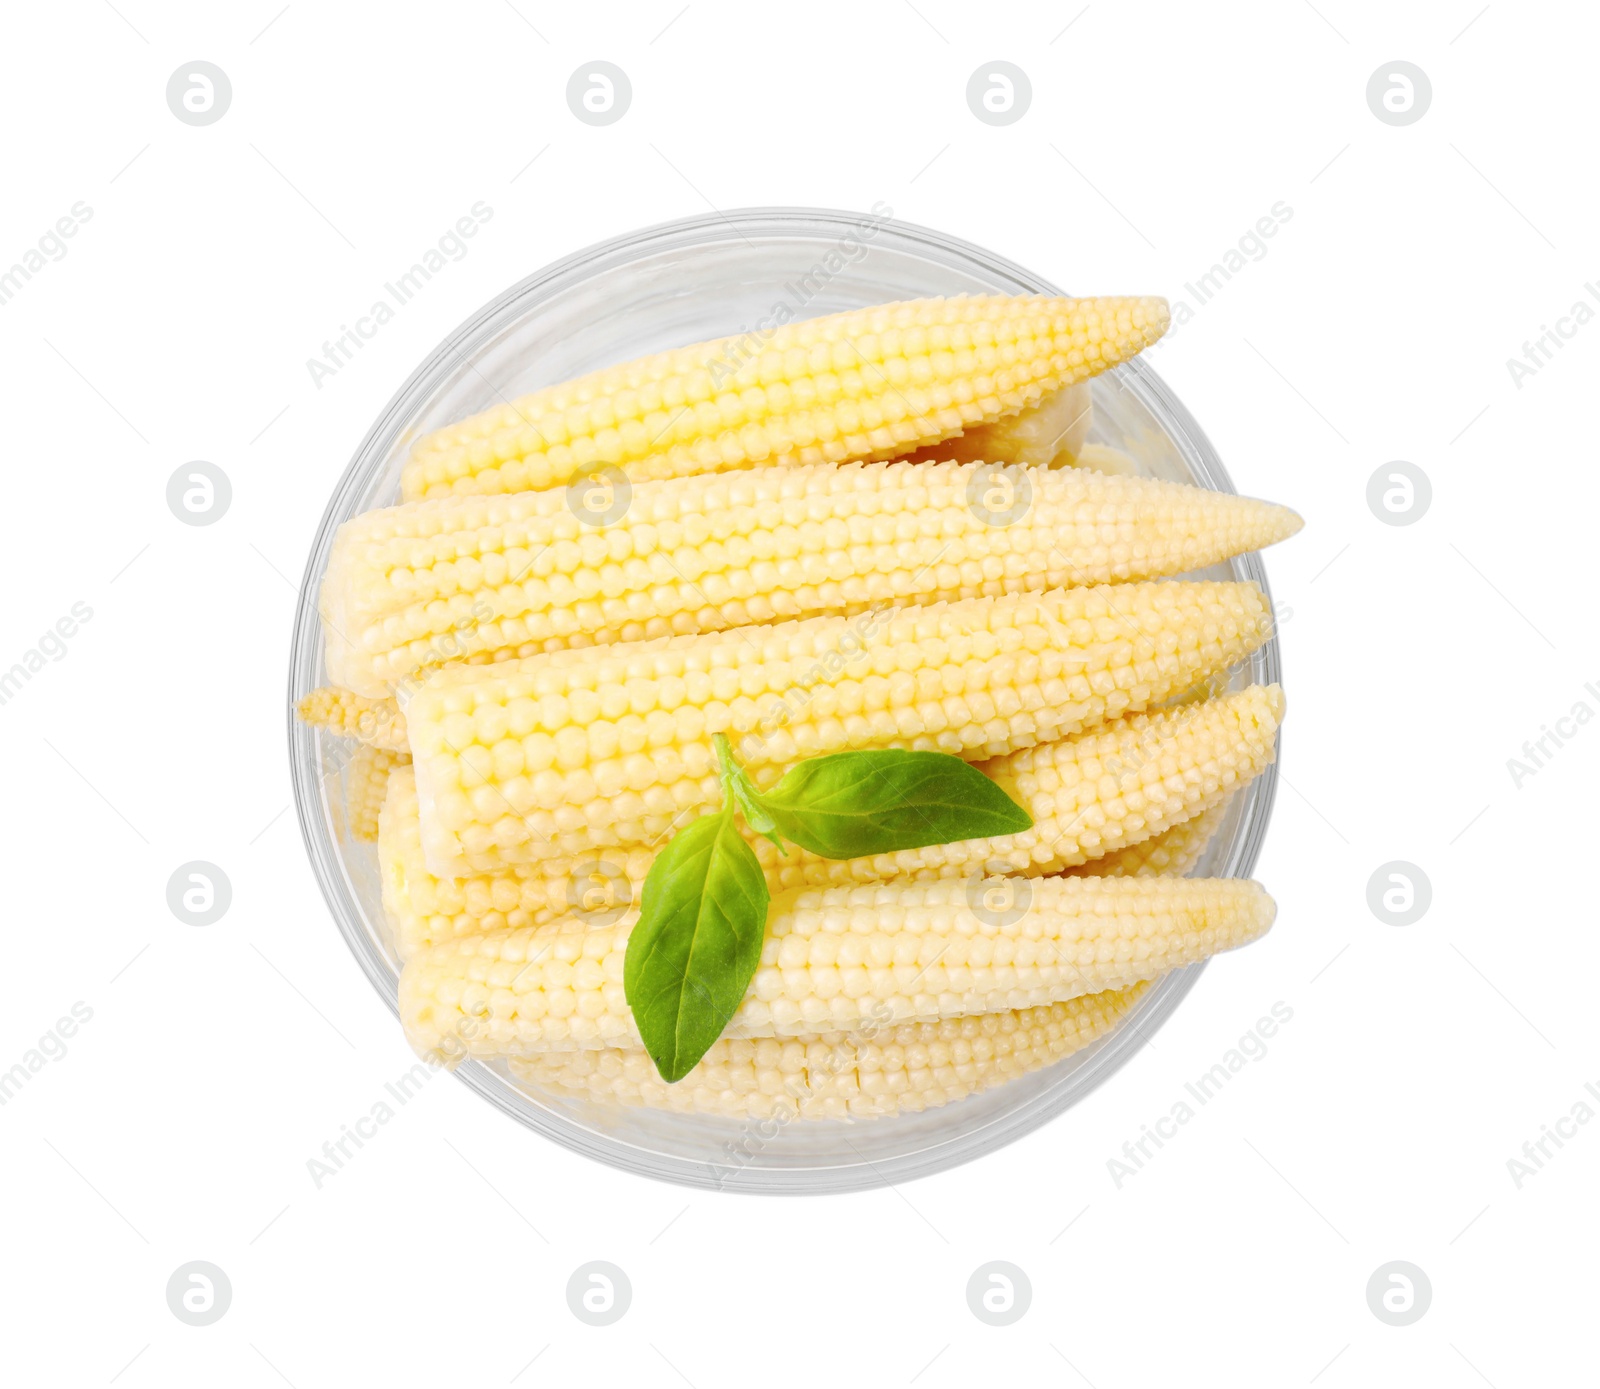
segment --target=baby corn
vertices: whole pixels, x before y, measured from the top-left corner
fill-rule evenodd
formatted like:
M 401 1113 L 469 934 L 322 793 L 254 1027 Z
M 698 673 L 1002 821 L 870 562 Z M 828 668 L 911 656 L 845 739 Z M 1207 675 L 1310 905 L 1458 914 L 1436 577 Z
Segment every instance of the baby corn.
M 404 751 L 408 748 L 405 719 L 394 699 L 370 699 L 338 687 L 322 687 L 303 697 L 297 708 L 298 718 L 310 725 L 340 736 L 354 738 L 373 747 L 393 751 Z
M 602 526 L 580 516 L 562 490 L 495 496 L 452 496 L 366 513 L 339 528 L 320 593 L 330 679 L 360 696 L 378 699 L 432 667 L 462 661 L 496 661 L 561 649 L 710 631 L 830 613 L 1177 575 L 1277 542 L 1301 528 L 1298 515 L 1269 503 L 1169 482 L 1019 466 L 1001 472 L 979 463 L 899 463 L 840 466 L 827 464 L 674 479 L 635 486 L 622 515 Z
M 1248 880 L 1212 879 L 1051 877 L 1036 879 L 947 880 L 803 891 L 776 898 L 770 908 L 760 964 L 726 1037 L 795 1036 L 1035 1007 L 1133 985 L 1253 940 L 1269 929 L 1276 908 L 1260 885 Z M 642 1045 L 624 995 L 623 961 L 636 910 L 610 926 L 590 927 L 569 917 L 548 925 L 452 939 L 419 952 L 404 966 L 398 995 L 402 1022 L 416 1051 L 450 1061 L 469 1055 L 526 1055 L 543 1050 Z
M 411 760 L 408 754 L 363 745 L 354 750 L 347 768 L 345 802 L 348 824 L 351 836 L 360 841 L 374 841 L 378 839 L 380 818 L 392 772 L 399 767 L 408 766 Z
M 512 1074 L 523 1082 L 575 1098 L 732 1118 L 851 1119 L 917 1112 L 957 1100 L 1041 1068 L 1085 1048 L 1114 1029 L 1149 989 L 1143 982 L 1126 989 L 1088 995 L 1041 1007 L 890 1026 L 842 1036 L 719 1040 L 682 1080 L 667 1085 L 643 1049 L 553 1051 L 508 1060 Z
M 509 493 L 558 487 L 597 467 L 619 466 L 634 482 L 762 464 L 838 462 L 892 457 L 1027 408 L 1049 393 L 1114 366 L 1158 339 L 1169 323 L 1167 303 L 1159 298 L 1076 299 L 1014 296 L 959 297 L 876 306 L 780 326 L 763 344 L 735 337 L 677 349 L 528 394 L 419 439 L 401 477 L 404 500 L 456 493 Z
M 1219 819 L 1192 821 L 1258 774 L 1272 761 L 1283 696 L 1276 686 L 1256 687 L 1200 704 L 1125 719 L 981 765 L 1035 820 L 1034 828 L 1019 835 L 967 841 L 851 860 L 831 861 L 790 844 L 786 858 L 766 839 L 747 832 L 773 891 L 905 878 L 920 880 L 1015 872 L 1037 877 L 1079 863 L 1083 872 L 1127 876 L 1150 863 L 1149 876 L 1191 866 Z M 577 859 L 558 858 L 461 879 L 437 878 L 425 866 L 414 777 L 408 766 L 391 773 L 378 836 L 385 911 L 402 961 L 425 945 L 469 934 L 540 924 L 572 912 L 591 922 L 614 920 L 625 906 L 637 901 L 656 851 L 642 848 L 597 850 Z M 1112 850 L 1144 853 L 1124 864 Z M 1181 839 L 1166 839 L 1169 827 L 1186 829 Z M 1143 848 L 1155 836 L 1162 844 Z
M 416 771 L 424 852 L 431 872 L 450 878 L 615 845 L 651 845 L 685 816 L 720 799 L 711 738 L 726 732 L 757 784 L 770 784 L 789 765 L 810 756 L 853 748 L 902 747 L 947 751 L 977 761 L 1061 737 L 1158 702 L 1244 657 L 1268 637 L 1271 617 L 1259 588 L 1242 583 L 1147 583 L 981 599 L 568 652 L 495 665 L 444 667 L 412 699 L 405 714 Z

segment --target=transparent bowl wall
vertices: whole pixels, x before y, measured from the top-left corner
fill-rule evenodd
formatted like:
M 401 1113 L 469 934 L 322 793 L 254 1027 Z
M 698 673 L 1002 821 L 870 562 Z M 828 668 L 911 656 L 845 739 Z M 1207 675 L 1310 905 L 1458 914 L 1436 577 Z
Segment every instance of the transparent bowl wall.
M 334 491 L 310 555 L 294 634 L 290 676 L 290 704 L 325 681 L 316 597 L 335 527 L 360 512 L 396 502 L 402 463 L 415 436 L 532 389 L 668 347 L 748 331 L 786 305 L 796 319 L 919 296 L 967 293 L 1062 293 L 1047 280 L 979 248 L 922 227 L 827 210 L 750 210 L 668 223 L 595 246 L 533 275 L 473 315 L 419 367 L 375 423 Z M 767 1193 L 821 1193 L 867 1188 L 932 1173 L 989 1153 L 1065 1112 L 1124 1065 L 1194 986 L 1202 965 L 1165 977 L 1116 1031 L 1092 1047 L 1021 1079 L 925 1114 L 854 1121 L 740 1121 L 595 1105 L 521 1085 L 499 1065 L 467 1061 L 455 1073 L 483 1097 L 543 1136 L 618 1168 L 692 1186 Z M 343 811 L 349 743 L 312 731 L 290 718 L 291 761 L 298 817 L 312 864 L 339 930 L 378 993 L 396 1014 L 398 964 L 383 917 L 374 846 L 350 838 Z M 1232 491 L 1228 476 L 1200 428 L 1147 364 L 1138 359 L 1094 381 L 1094 441 L 1125 449 L 1149 475 Z M 1248 876 L 1256 860 L 1275 791 L 1271 768 L 1234 799 L 1197 876 Z M 1273 640 L 1235 675 L 1235 687 L 1278 679 L 1278 651 Z M 1259 558 L 1250 554 L 1204 575 L 1266 582 Z

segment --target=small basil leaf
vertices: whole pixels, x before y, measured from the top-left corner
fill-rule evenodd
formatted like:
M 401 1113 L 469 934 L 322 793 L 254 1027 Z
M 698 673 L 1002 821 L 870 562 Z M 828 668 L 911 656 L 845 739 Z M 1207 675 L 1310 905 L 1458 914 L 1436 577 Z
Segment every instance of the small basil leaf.
M 796 763 L 762 799 L 780 834 L 815 853 L 835 860 L 939 844 L 1018 833 L 1032 827 L 1031 817 L 978 769 L 952 755 L 935 752 L 878 750 L 838 753 Z
M 664 1080 L 672 1083 L 684 1077 L 718 1038 L 742 1000 L 760 960 L 769 896 L 766 880 L 752 849 L 738 831 L 730 801 L 719 814 L 698 818 L 673 837 L 653 862 L 642 888 L 641 916 L 630 934 L 624 960 L 625 995 L 646 1049 Z

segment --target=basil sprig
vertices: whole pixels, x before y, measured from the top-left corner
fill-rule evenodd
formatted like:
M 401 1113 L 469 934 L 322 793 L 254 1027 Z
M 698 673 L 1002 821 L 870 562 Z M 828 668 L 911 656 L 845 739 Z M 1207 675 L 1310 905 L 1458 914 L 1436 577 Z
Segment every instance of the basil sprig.
M 796 763 L 771 789 L 760 793 L 734 758 L 724 735 L 715 738 L 723 790 L 721 810 L 691 821 L 660 851 L 643 884 L 640 918 L 630 934 L 624 962 L 624 992 L 647 1051 L 666 1082 L 681 1080 L 717 1040 L 742 1001 L 760 961 L 769 900 L 766 878 L 754 853 L 734 822 L 736 807 L 751 829 L 782 848 L 784 839 L 833 860 L 1021 832 L 1033 826 L 1031 817 L 988 777 L 952 754 L 891 750 L 857 751 L 826 755 Z

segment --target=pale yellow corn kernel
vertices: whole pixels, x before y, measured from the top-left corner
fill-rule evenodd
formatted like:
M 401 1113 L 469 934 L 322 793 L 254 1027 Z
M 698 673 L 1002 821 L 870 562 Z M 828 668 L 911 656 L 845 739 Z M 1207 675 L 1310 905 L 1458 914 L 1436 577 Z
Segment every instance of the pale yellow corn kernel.
M 511 1074 L 525 1084 L 569 1098 L 722 1117 L 778 1120 L 882 1117 L 931 1109 L 1013 1080 L 1081 1051 L 1111 1032 L 1138 1004 L 1150 986 L 1141 982 L 1126 989 L 1097 993 L 1039 1007 L 880 1027 L 842 1035 L 804 1036 L 793 1039 L 720 1039 L 680 1081 L 668 1085 L 642 1048 L 552 1051 L 508 1059 Z
M 1302 525 L 1295 513 L 1268 503 L 1174 483 L 1023 466 L 900 462 L 839 466 L 829 464 L 672 479 L 635 486 L 621 515 L 602 526 L 580 518 L 563 490 L 500 496 L 448 496 L 363 514 L 341 526 L 319 594 L 331 680 L 373 699 L 419 680 L 429 668 L 459 661 L 500 661 L 548 651 L 732 628 L 829 613 L 857 614 L 884 604 L 924 603 L 1102 583 L 1140 581 L 1192 571 L 1288 537 Z
M 541 924 L 569 914 L 592 924 L 606 924 L 619 918 L 626 906 L 636 902 L 655 851 L 646 848 L 589 856 L 587 860 L 553 860 L 466 878 L 438 878 L 428 872 L 423 858 L 414 773 L 409 766 L 393 770 L 378 825 L 378 853 L 384 911 L 399 960 L 405 961 L 424 946 L 462 936 Z
M 1064 871 L 1072 875 L 1111 877 L 1185 876 L 1198 864 L 1223 821 L 1228 807 L 1228 797 L 1194 817 L 1181 822 L 1156 835 Z
M 653 844 L 691 813 L 720 800 L 711 736 L 725 732 L 758 785 L 769 784 L 797 759 L 854 748 L 893 747 L 941 750 L 978 761 L 1061 737 L 1154 704 L 1243 658 L 1268 636 L 1271 614 L 1254 584 L 1162 582 L 1084 588 L 911 607 L 559 653 L 493 665 L 444 667 L 411 699 L 406 716 L 416 771 L 425 860 L 435 875 L 456 877 L 608 847 Z
M 386 698 L 371 699 L 339 687 L 322 687 L 303 697 L 297 707 L 297 716 L 304 722 L 339 736 L 354 738 L 373 747 L 403 752 L 408 747 L 404 717 L 395 700 Z
M 357 840 L 369 842 L 378 840 L 380 816 L 394 771 L 404 770 L 409 781 L 409 754 L 363 744 L 352 752 L 345 774 L 345 813 L 350 835 Z
M 1057 390 L 1029 408 L 989 424 L 975 426 L 946 441 L 917 450 L 903 460 L 923 464 L 944 460 L 993 462 L 1049 467 L 1073 466 L 1086 443 L 1093 418 L 1092 393 L 1088 380 Z
M 404 500 L 456 493 L 509 493 L 558 487 L 595 468 L 621 467 L 634 482 L 766 464 L 841 462 L 889 458 L 1032 406 L 1047 394 L 1123 362 L 1159 337 L 1168 324 L 1168 305 L 1160 298 L 1077 299 L 1021 296 L 963 296 L 885 304 L 778 326 L 769 332 L 697 344 L 606 369 L 507 402 L 418 439 L 401 478 Z
M 760 965 L 725 1036 L 788 1037 L 1039 1006 L 1136 984 L 1249 942 L 1268 930 L 1276 908 L 1260 885 L 1250 880 L 1058 877 L 892 883 L 783 893 L 770 905 Z M 463 937 L 429 946 L 405 963 L 398 992 L 402 1023 L 417 1052 L 452 1063 L 466 1055 L 526 1055 L 548 1049 L 641 1046 L 623 988 L 623 964 L 637 909 L 610 926 L 592 927 L 568 917 L 542 926 Z
M 790 845 L 786 858 L 766 839 L 754 840 L 757 855 L 774 889 L 980 873 L 1036 876 L 1055 873 L 1151 838 L 1215 805 L 1260 774 L 1273 760 L 1284 700 L 1280 686 L 1254 687 L 1204 702 L 1125 717 L 1065 739 L 1045 743 L 978 765 L 1035 821 L 1031 829 L 1004 837 L 974 839 L 847 860 L 829 860 Z

